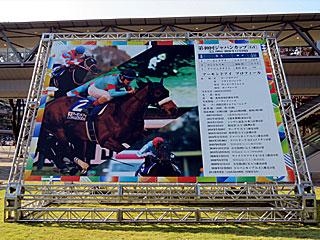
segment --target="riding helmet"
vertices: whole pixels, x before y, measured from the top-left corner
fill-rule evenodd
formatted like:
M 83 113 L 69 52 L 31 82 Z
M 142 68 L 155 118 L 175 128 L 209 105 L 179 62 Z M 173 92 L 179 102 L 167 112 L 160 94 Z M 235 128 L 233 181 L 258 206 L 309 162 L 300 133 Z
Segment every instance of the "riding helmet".
M 158 145 L 158 144 L 163 142 L 164 140 L 164 139 L 160 137 L 157 137 L 153 139 L 153 144 L 156 148 Z
M 82 46 L 77 46 L 75 49 L 76 52 L 80 54 L 83 54 L 85 52 L 85 48 Z
M 129 80 L 132 80 L 136 78 L 136 73 L 133 69 L 127 68 L 123 70 L 122 70 L 120 74 L 121 75 L 125 78 Z

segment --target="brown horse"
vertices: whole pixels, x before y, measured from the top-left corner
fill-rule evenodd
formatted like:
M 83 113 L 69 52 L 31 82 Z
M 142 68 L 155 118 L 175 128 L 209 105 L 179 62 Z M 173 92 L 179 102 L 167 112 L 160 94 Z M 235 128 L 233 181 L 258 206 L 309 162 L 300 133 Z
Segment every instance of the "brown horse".
M 143 82 L 138 82 L 139 88 L 135 93 L 116 98 L 109 103 L 103 114 L 94 118 L 94 122 L 96 139 L 100 146 L 108 149 L 112 151 L 119 152 L 126 148 L 122 145 L 126 143 L 130 145 L 143 138 L 144 120 L 144 114 L 150 104 L 166 111 L 168 115 L 174 115 L 177 111 L 177 107 L 173 101 L 169 98 L 169 91 L 163 86 L 163 82 L 152 82 L 148 80 L 147 84 Z M 70 107 L 80 98 L 76 97 L 66 97 L 66 96 L 54 100 L 46 106 L 42 123 L 42 130 L 44 135 L 51 135 L 56 139 L 61 149 L 65 149 L 65 157 L 71 159 L 80 165 L 85 171 L 89 165 L 80 160 L 76 155 L 74 149 L 70 147 L 70 143 L 79 148 L 84 148 L 84 153 L 86 148 L 84 143 L 90 139 L 86 132 L 86 123 L 73 120 L 68 120 L 66 117 Z M 62 161 L 62 159 L 56 159 L 55 161 Z M 76 142 L 81 142 L 81 146 Z

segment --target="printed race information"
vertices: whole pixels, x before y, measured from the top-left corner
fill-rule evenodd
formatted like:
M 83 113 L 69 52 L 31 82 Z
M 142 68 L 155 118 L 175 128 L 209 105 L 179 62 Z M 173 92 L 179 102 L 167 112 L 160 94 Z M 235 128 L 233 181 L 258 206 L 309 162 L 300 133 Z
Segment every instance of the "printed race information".
M 219 44 L 195 44 L 197 85 L 201 135 L 204 176 L 283 176 L 287 175 L 273 107 L 268 84 L 261 45 L 257 43 L 236 44 L 229 41 L 219 41 Z

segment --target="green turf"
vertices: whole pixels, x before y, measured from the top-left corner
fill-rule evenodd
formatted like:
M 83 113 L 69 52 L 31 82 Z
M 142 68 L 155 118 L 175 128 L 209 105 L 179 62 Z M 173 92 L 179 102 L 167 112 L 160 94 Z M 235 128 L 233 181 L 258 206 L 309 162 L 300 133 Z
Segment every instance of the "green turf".
M 180 240 L 203 239 L 291 239 L 320 239 L 320 224 L 317 226 L 305 226 L 302 224 L 297 224 L 293 223 L 289 224 L 262 223 L 234 224 L 171 224 L 93 224 L 63 223 L 59 224 L 55 223 L 4 223 L 3 218 L 4 198 L 5 190 L 0 191 L 0 239 L 21 239 L 25 240 L 38 239 L 65 239 L 69 240 L 74 239 L 83 239 L 87 240 L 92 239 L 98 240 L 107 239 L 140 239 L 175 239 Z M 316 188 L 317 199 L 320 199 L 320 188 Z M 320 200 L 317 200 L 318 216 L 320 212 Z

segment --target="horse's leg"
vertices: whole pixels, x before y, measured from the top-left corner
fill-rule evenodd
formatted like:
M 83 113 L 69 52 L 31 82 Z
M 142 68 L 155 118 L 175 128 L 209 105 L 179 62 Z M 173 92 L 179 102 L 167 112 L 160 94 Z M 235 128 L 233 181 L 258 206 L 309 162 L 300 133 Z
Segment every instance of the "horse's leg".
M 45 158 L 45 154 L 43 154 L 43 148 L 40 142 L 41 141 L 38 141 L 36 150 L 35 155 L 36 157 L 38 153 L 38 160 L 36 164 L 37 168 L 37 170 L 42 170 Z
M 89 160 L 91 159 L 88 160 L 86 156 L 87 146 L 87 144 L 88 146 L 87 141 L 83 141 L 83 148 L 82 155 L 85 162 L 91 161 Z
M 57 167 L 57 168 L 61 170 L 65 168 L 66 168 L 65 162 L 63 161 L 65 148 L 63 145 L 63 144 L 58 143 L 57 147 L 56 145 L 54 149 L 54 150 L 56 154 L 54 158 L 52 159 L 54 163 Z
M 175 164 L 171 163 L 170 162 L 172 173 L 173 174 L 169 176 L 180 176 L 181 175 L 181 171 L 180 170 Z
M 38 158 L 37 164 L 36 167 L 37 165 L 37 170 L 42 170 L 45 158 L 45 157 L 41 152 L 37 152 L 39 153 Z
M 50 160 L 54 160 L 56 156 L 55 155 L 52 150 L 55 146 L 56 141 L 54 137 L 43 131 L 41 131 L 37 145 L 36 154 L 39 153 L 38 157 L 37 168 L 39 170 L 41 170 L 43 167 L 44 162 L 46 158 Z
M 77 164 L 82 168 L 82 173 L 85 173 L 89 167 L 89 165 L 85 162 L 79 158 L 74 155 L 73 150 L 69 145 L 69 143 L 64 130 L 63 128 L 59 128 L 56 132 L 56 135 L 59 140 L 59 142 L 61 149 L 65 149 L 66 151 L 66 157 L 73 161 Z

